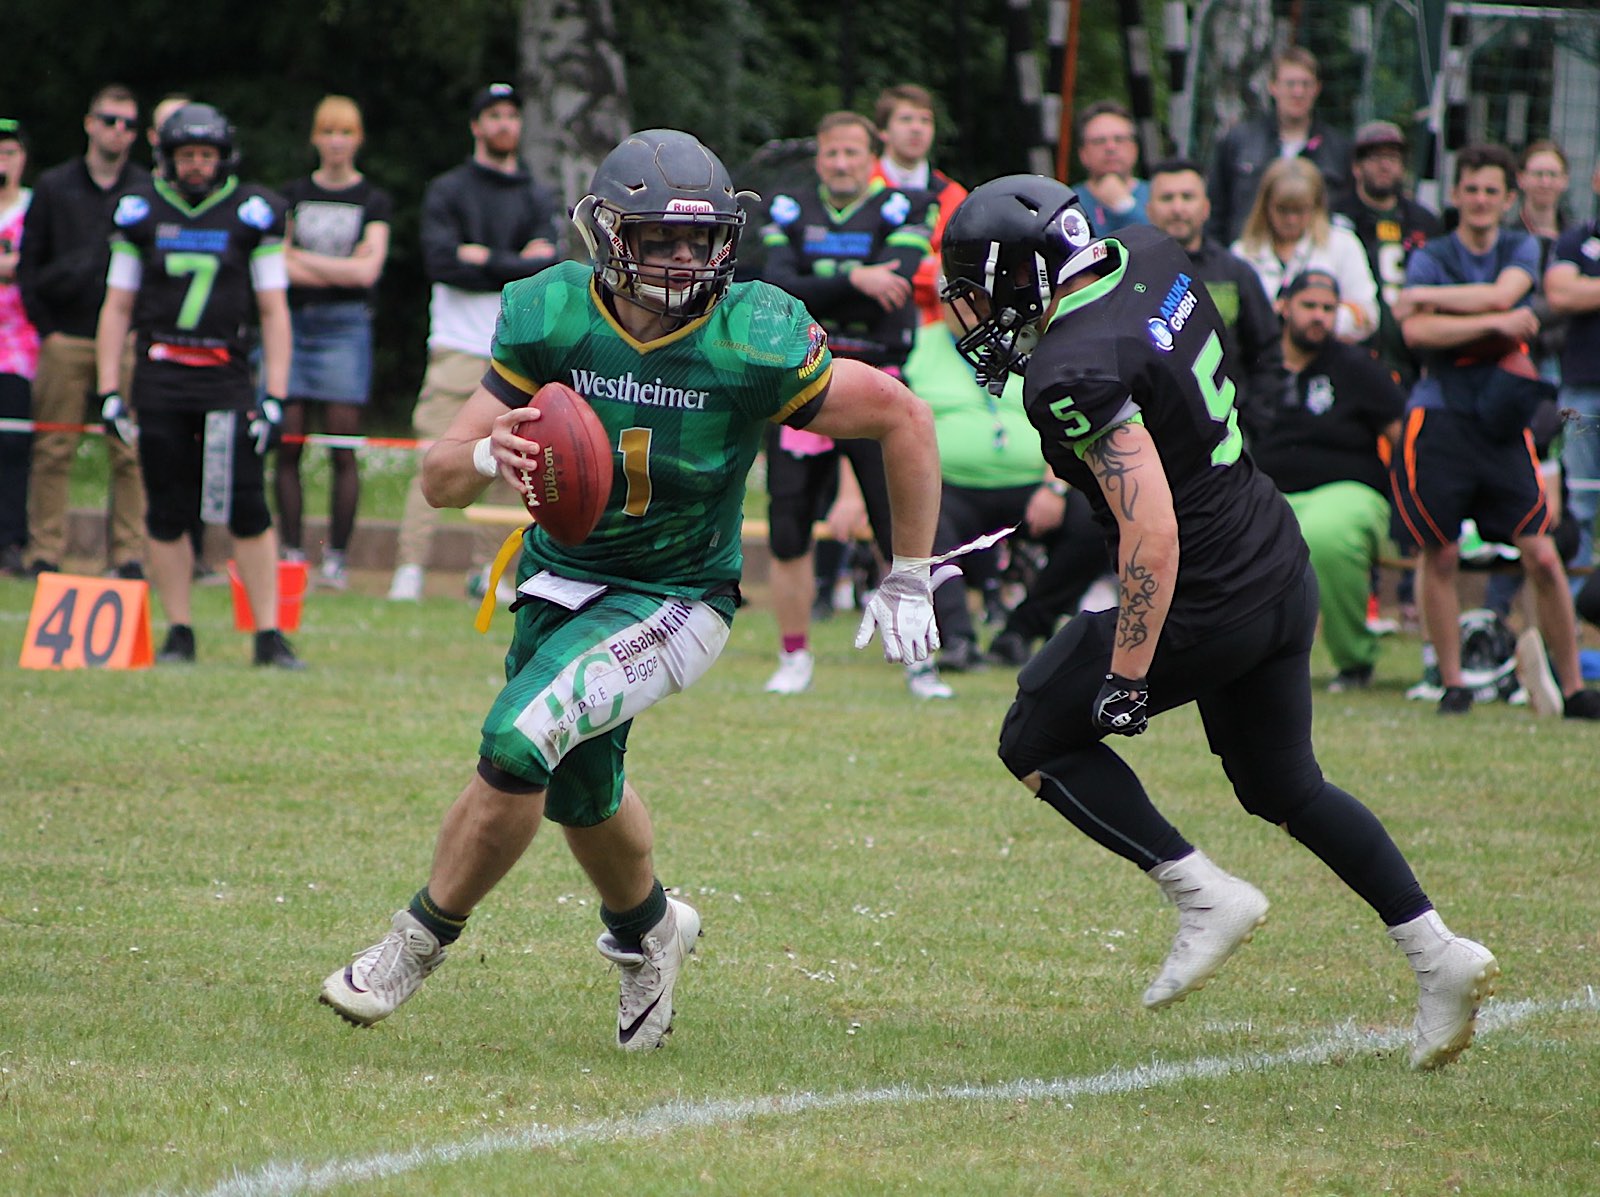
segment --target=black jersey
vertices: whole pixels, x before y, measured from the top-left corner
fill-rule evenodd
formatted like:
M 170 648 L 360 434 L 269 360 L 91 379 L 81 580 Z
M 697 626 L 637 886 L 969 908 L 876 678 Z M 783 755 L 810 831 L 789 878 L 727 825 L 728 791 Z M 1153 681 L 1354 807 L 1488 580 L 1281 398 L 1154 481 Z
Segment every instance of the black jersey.
M 113 280 L 117 255 L 134 255 L 138 262 L 138 291 L 133 316 L 137 347 L 133 402 L 140 409 L 207 410 L 250 407 L 253 399 L 249 362 L 251 332 L 257 316 L 252 265 L 258 255 L 282 253 L 285 204 L 274 192 L 232 179 L 194 206 L 159 178 L 122 195 L 113 215 Z
M 859 265 L 891 263 L 910 283 L 922 261 L 930 253 L 929 194 L 922 191 L 913 196 L 875 180 L 857 201 L 843 210 L 833 208 L 816 189 L 779 194 L 772 201 L 762 236 L 767 255 L 762 277 L 802 301 L 826 331 L 834 356 L 899 367 L 909 355 L 919 318 L 917 305 L 912 299 L 890 312 L 849 283 L 848 272 Z
M 1243 449 L 1233 385 L 1223 368 L 1222 321 L 1182 247 L 1152 226 L 1126 227 L 1109 240 L 1119 265 L 1103 279 L 1065 300 L 1027 365 L 1023 400 L 1052 470 L 1089 497 L 1116 562 L 1119 528 L 1094 475 L 1080 457 L 1105 433 L 1132 420 L 1144 425 L 1162 458 L 1179 526 L 1178 584 L 1162 637 L 1176 648 L 1193 644 L 1214 630 L 1242 622 L 1275 603 L 1302 578 L 1309 555 L 1291 508 Z

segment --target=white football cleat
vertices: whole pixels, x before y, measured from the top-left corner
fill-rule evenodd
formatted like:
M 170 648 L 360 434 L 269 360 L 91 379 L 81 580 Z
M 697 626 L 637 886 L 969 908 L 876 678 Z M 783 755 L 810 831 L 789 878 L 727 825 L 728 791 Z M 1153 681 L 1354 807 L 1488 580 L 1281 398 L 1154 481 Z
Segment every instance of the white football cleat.
M 422 566 L 413 564 L 401 564 L 394 572 L 387 597 L 390 602 L 419 602 L 423 595 L 424 573 Z
M 393 1013 L 445 959 L 447 949 L 406 909 L 394 914 L 390 931 L 381 941 L 359 954 L 351 964 L 333 973 L 324 982 L 319 1000 L 354 1025 L 369 1026 Z
M 624 950 L 607 930 L 597 940 L 597 949 L 607 959 L 618 965 L 621 973 L 616 1044 L 623 1050 L 634 1051 L 659 1048 L 673 1027 L 673 991 L 682 964 L 695 949 L 700 932 L 700 916 L 694 908 L 668 896 L 666 915 L 644 935 L 639 951 Z
M 1165 963 L 1142 997 L 1145 1007 L 1157 1010 L 1184 999 L 1188 994 L 1203 987 L 1240 945 L 1249 941 L 1265 921 L 1270 902 L 1256 887 L 1221 870 L 1197 849 L 1179 860 L 1167 862 L 1147 871 L 1178 910 L 1181 924 Z
M 939 700 L 950 699 L 955 695 L 953 689 L 943 681 L 937 668 L 930 662 L 921 662 L 906 668 L 906 682 L 911 695 L 922 700 Z
M 1413 1069 L 1434 1070 L 1454 1061 L 1471 1043 L 1481 1002 L 1493 993 L 1500 969 L 1494 955 L 1483 945 L 1451 934 L 1433 910 L 1388 930 L 1388 934 L 1403 949 L 1419 983 L 1419 1002 L 1410 1061 Z
M 810 687 L 814 666 L 814 657 L 808 649 L 801 649 L 794 652 L 780 652 L 780 664 L 765 685 L 765 692 L 787 695 L 802 693 Z

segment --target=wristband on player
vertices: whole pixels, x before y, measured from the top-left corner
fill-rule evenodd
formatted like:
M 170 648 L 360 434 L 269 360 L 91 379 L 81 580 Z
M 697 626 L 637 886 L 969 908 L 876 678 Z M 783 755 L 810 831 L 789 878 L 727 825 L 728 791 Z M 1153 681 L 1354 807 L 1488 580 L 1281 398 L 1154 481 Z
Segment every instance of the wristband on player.
M 491 479 L 496 478 L 499 474 L 499 468 L 492 451 L 492 437 L 486 435 L 474 444 L 472 455 L 472 461 L 475 471 L 481 476 Z

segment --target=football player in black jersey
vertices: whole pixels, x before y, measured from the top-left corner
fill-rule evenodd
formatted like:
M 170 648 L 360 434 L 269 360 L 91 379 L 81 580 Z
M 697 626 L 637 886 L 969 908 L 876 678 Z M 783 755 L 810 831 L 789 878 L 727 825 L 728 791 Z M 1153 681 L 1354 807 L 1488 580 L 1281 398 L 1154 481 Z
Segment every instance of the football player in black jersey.
M 1316 581 L 1291 508 L 1242 448 L 1232 385 L 1223 369 L 1220 319 L 1181 246 L 1148 225 L 1097 238 L 1073 189 L 1040 176 L 1007 176 L 979 186 L 951 217 L 943 242 L 944 299 L 963 321 L 962 352 L 997 392 L 1010 371 L 1024 374 L 1024 404 L 1052 470 L 1090 498 L 1120 578 L 1119 607 L 1073 618 L 1018 675 L 1018 695 L 1000 730 L 1000 755 L 1009 770 L 1090 838 L 1147 871 L 1180 913 L 1180 927 L 1167 960 L 1143 996 L 1146 1007 L 1163 1008 L 1201 987 L 1266 918 L 1267 898 L 1207 860 L 1158 812 L 1130 767 L 1103 741 L 1109 734 L 1138 735 L 1159 712 L 1197 702 L 1210 742 L 1246 810 L 1289 831 L 1377 911 L 1417 973 L 1421 994 L 1410 1061 L 1418 1069 L 1446 1065 L 1471 1043 L 1479 1002 L 1492 991 L 1498 966 L 1487 948 L 1449 933 L 1381 823 L 1366 807 L 1323 777 L 1312 748 L 1309 658 L 1318 610 Z
M 188 532 L 197 510 L 205 523 L 227 526 L 255 625 L 254 664 L 293 669 L 303 667 L 277 626 L 277 544 L 264 490 L 264 456 L 279 440 L 291 347 L 284 248 L 284 202 L 272 192 L 238 181 L 234 129 L 221 112 L 207 104 L 185 103 L 161 123 L 157 152 L 162 175 L 121 195 L 113 215 L 112 262 L 96 335 L 96 360 L 102 417 L 109 435 L 132 436 L 129 407 L 138 413 L 138 449 L 146 491 L 150 574 L 170 625 L 158 662 L 192 662 L 197 654 L 190 615 L 194 556 Z M 259 317 L 266 398 L 258 404 L 249 361 L 250 324 Z M 120 395 L 119 364 L 129 331 L 136 333 L 135 370 L 130 396 Z

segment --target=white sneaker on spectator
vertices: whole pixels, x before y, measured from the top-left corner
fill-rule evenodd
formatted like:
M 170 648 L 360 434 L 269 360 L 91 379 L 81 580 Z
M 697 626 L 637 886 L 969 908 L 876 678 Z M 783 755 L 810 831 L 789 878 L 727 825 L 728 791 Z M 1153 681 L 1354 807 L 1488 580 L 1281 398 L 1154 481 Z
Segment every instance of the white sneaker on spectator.
M 906 667 L 906 683 L 912 695 L 920 700 L 936 700 L 949 699 L 954 696 L 954 692 L 950 686 L 942 680 L 936 667 L 929 661 Z
M 422 565 L 404 564 L 397 567 L 393 575 L 387 599 L 392 602 L 419 602 L 423 594 L 424 574 Z
M 658 1048 L 673 1028 L 673 990 L 682 964 L 694 950 L 700 933 L 700 916 L 694 908 L 668 896 L 666 915 L 644 935 L 638 952 L 623 949 L 608 930 L 597 939 L 597 949 L 607 959 L 618 965 L 621 973 L 618 1013 L 617 1045 L 623 1050 L 634 1051 Z
M 1516 675 L 1527 696 L 1528 704 L 1538 716 L 1562 716 L 1564 708 L 1564 696 L 1550 666 L 1544 642 L 1538 628 L 1528 627 L 1517 639 L 1515 649 Z
M 1388 930 L 1388 934 L 1403 949 L 1419 983 L 1419 1002 L 1410 1061 L 1413 1068 L 1423 1070 L 1437 1069 L 1455 1060 L 1471 1043 L 1481 1002 L 1493 993 L 1500 969 L 1492 953 L 1483 945 L 1451 934 L 1433 910 Z
M 406 909 L 394 914 L 390 932 L 380 941 L 358 955 L 351 964 L 334 972 L 324 982 L 319 999 L 351 1023 L 367 1027 L 384 1018 L 415 993 L 427 976 L 443 962 L 448 950 Z
M 1197 849 L 1179 860 L 1167 862 L 1147 871 L 1178 910 L 1181 924 L 1165 963 L 1144 994 L 1143 1005 L 1157 1010 L 1176 1002 L 1204 986 L 1240 945 L 1249 941 L 1264 922 L 1270 905 L 1265 896 L 1250 883 L 1224 872 Z
M 793 652 L 780 652 L 780 664 L 765 685 L 765 692 L 785 695 L 802 693 L 809 688 L 814 670 L 814 657 L 808 649 L 801 649 Z
M 348 581 L 344 552 L 329 549 L 325 551 L 318 571 L 317 582 L 319 586 L 325 589 L 340 591 L 347 589 Z

